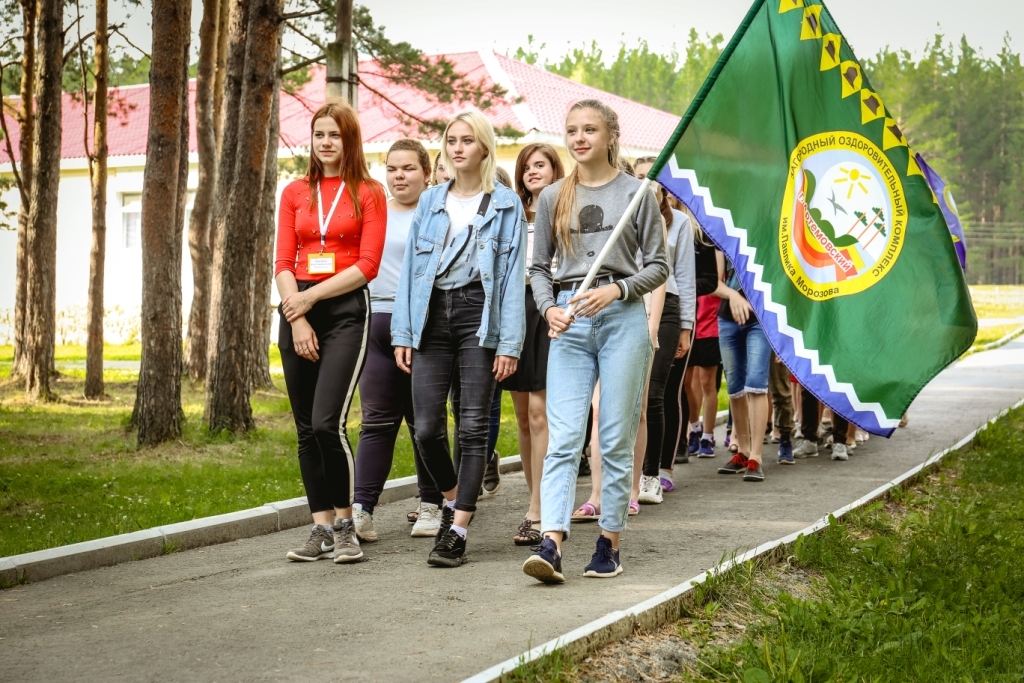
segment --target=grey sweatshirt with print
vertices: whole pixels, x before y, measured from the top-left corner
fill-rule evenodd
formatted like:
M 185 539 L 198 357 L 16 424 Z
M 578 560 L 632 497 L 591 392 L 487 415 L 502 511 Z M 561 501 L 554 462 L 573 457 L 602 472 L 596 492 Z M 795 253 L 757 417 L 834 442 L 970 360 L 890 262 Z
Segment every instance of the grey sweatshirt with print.
M 564 178 L 543 189 L 537 201 L 533 261 L 529 271 L 531 284 L 538 309 L 542 316 L 556 303 L 553 291 L 553 281 L 564 282 L 581 280 L 586 276 L 615 226 L 640 186 L 641 181 L 620 172 L 613 180 L 599 187 L 588 187 L 581 184 L 576 187 L 576 210 L 572 227 L 572 252 L 559 248 L 552 239 L 552 224 L 556 199 Z M 612 276 L 625 280 L 629 300 L 638 301 L 646 294 L 667 281 L 669 270 L 658 204 L 653 191 L 647 190 L 637 209 L 598 273 L 598 277 Z M 557 251 L 558 259 L 557 271 L 552 275 L 551 262 Z M 643 255 L 643 267 L 637 266 L 636 255 L 639 250 Z

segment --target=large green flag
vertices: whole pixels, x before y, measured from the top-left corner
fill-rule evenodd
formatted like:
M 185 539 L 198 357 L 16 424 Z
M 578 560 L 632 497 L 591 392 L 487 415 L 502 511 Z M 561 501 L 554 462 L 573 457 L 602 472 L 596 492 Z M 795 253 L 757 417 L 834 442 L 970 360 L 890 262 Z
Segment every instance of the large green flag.
M 889 436 L 921 388 L 972 344 L 978 325 L 950 234 L 936 200 L 882 94 L 874 90 L 827 9 L 818 0 L 757 0 L 730 42 L 650 173 L 691 209 L 708 236 L 729 257 L 773 348 L 804 386 L 835 411 L 872 433 Z

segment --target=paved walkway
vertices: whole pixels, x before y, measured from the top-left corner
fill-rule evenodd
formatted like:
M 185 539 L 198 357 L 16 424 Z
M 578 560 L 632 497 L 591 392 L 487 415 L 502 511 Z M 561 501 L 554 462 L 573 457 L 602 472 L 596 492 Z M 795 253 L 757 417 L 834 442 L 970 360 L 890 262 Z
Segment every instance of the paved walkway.
M 411 504 L 399 503 L 380 508 L 376 521 L 383 540 L 366 548 L 368 561 L 355 565 L 286 563 L 285 550 L 305 540 L 305 528 L 68 576 L 0 592 L 0 681 L 275 681 L 279 680 L 368 681 L 452 681 L 470 675 L 614 610 L 629 607 L 705 570 L 733 550 L 744 550 L 799 529 L 864 494 L 951 444 L 993 415 L 1024 397 L 1024 339 L 1000 349 L 975 355 L 943 373 L 921 395 L 912 409 L 910 425 L 889 441 L 875 437 L 843 464 L 820 457 L 786 469 L 770 463 L 765 484 L 755 485 L 714 474 L 723 456 L 678 467 L 682 487 L 661 506 L 645 507 L 623 538 L 624 575 L 608 582 L 581 578 L 598 528 L 582 525 L 566 548 L 566 585 L 547 588 L 525 577 L 519 568 L 529 549 L 513 547 L 510 539 L 525 509 L 526 493 L 522 475 L 505 477 L 500 495 L 483 503 L 470 535 L 470 563 L 457 570 L 432 569 L 425 564 L 430 540 L 410 539 L 404 516 Z

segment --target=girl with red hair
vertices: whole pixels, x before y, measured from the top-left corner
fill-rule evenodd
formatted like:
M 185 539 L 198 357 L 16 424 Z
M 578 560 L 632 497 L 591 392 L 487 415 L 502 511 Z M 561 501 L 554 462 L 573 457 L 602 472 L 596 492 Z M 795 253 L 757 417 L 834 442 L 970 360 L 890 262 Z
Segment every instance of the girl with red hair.
M 286 186 L 279 207 L 275 278 L 281 299 L 279 345 L 287 388 L 297 432 L 300 470 L 313 520 L 313 530 L 305 545 L 287 552 L 288 560 L 312 561 L 333 555 L 335 563 L 354 562 L 363 557 L 352 519 L 354 476 L 353 454 L 346 427 L 349 408 L 365 359 L 368 340 L 370 303 L 367 284 L 377 276 L 385 240 L 387 209 L 382 186 L 370 177 L 362 147 L 362 136 L 356 112 L 344 101 L 329 101 L 314 114 L 311 123 L 311 152 L 307 176 Z

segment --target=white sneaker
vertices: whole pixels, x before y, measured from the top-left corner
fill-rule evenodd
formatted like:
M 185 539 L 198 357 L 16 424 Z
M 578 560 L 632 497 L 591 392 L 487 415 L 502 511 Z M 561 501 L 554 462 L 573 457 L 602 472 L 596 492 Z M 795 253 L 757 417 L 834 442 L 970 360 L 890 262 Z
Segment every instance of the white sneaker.
M 437 505 L 421 502 L 419 510 L 419 515 L 417 520 L 413 526 L 411 533 L 411 537 L 436 537 L 440 527 L 442 514 L 440 509 Z
M 372 515 L 364 511 L 360 503 L 353 503 L 353 519 L 356 533 L 360 540 L 368 542 L 373 542 L 378 540 L 378 535 L 374 528 Z
M 659 477 L 642 475 L 640 486 L 640 492 L 638 498 L 638 502 L 642 504 L 659 504 L 663 502 L 663 495 Z
M 831 459 L 836 460 L 845 461 L 849 459 L 848 451 L 846 445 L 841 443 L 833 444 L 832 450 Z
M 801 458 L 818 457 L 818 446 L 816 442 L 805 439 L 798 439 L 794 445 L 793 454 L 795 458 Z

